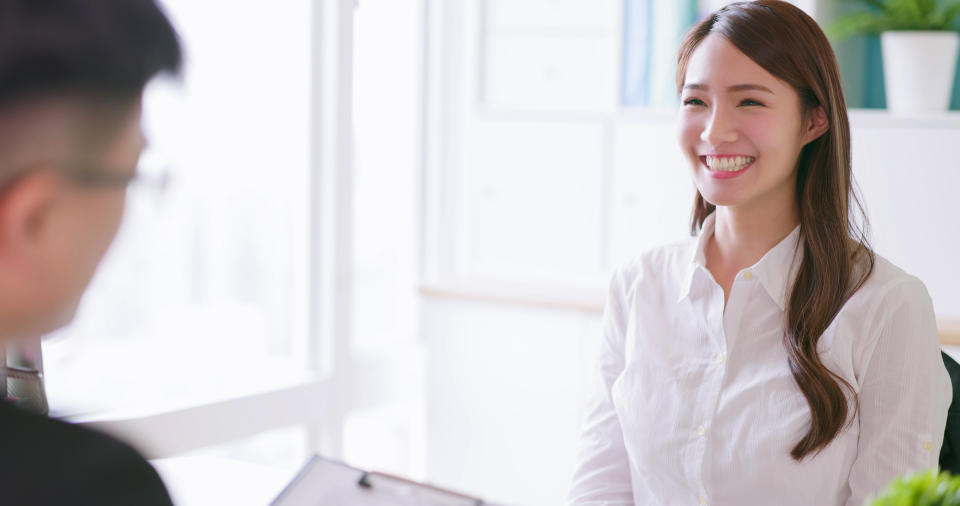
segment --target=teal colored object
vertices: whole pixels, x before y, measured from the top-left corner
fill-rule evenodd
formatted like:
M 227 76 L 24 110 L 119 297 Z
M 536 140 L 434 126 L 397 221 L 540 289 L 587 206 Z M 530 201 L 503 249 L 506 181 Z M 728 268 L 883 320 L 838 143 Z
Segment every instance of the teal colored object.
M 650 19 L 651 9 L 651 3 L 647 0 L 624 0 L 622 66 L 621 103 L 626 106 L 645 106 L 649 104 L 648 82 L 649 76 Z
M 950 110 L 960 110 L 960 62 L 958 62 L 957 68 L 955 73 L 954 80 L 953 91 L 951 97 Z
M 621 103 L 625 106 L 671 106 L 677 103 L 675 79 L 677 52 L 684 36 L 697 20 L 697 0 L 624 0 L 623 55 L 623 67 L 621 87 Z
M 863 92 L 864 100 L 863 108 L 886 108 L 884 77 L 883 77 L 882 54 L 880 40 L 879 36 L 866 36 L 866 49 L 864 57 L 866 59 L 865 72 L 865 88 Z

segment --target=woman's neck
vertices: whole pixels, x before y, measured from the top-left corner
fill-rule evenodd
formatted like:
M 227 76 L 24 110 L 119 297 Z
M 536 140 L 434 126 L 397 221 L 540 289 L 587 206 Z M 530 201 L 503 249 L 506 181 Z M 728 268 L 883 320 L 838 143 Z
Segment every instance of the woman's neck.
M 717 207 L 715 214 L 715 229 L 706 246 L 706 267 L 723 290 L 725 303 L 728 299 L 736 274 L 741 270 L 755 264 L 771 249 L 793 231 L 799 222 L 799 217 L 794 205 L 764 212 L 750 212 L 740 209 L 725 207 Z
M 757 213 L 726 207 L 718 207 L 715 212 L 715 231 L 710 241 L 715 260 L 719 260 L 722 265 L 736 266 L 738 270 L 754 264 L 795 229 L 799 222 L 799 215 L 792 205 L 773 212 Z

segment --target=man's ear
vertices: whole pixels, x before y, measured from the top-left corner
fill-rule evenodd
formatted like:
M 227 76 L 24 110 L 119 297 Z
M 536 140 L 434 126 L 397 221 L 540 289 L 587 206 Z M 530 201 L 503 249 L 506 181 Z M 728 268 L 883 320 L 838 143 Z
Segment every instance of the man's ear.
M 818 106 L 811 111 L 808 115 L 803 134 L 803 144 L 805 145 L 820 137 L 829 130 L 830 124 L 825 111 L 822 106 Z
M 49 226 L 51 214 L 56 198 L 59 182 L 52 170 L 32 170 L 11 180 L 0 192 L 0 256 L 16 256 L 29 253 L 43 240 L 45 228 Z

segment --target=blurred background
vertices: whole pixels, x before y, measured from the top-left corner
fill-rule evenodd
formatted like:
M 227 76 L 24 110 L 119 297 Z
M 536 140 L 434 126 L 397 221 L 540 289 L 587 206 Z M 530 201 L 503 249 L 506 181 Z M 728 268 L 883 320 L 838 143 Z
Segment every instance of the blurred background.
M 614 266 L 653 246 L 687 237 L 693 189 L 675 141 L 676 95 L 674 81 L 676 51 L 683 34 L 700 16 L 728 2 L 651 0 L 161 0 L 182 36 L 187 58 L 184 79 L 151 84 L 145 99 L 145 128 L 151 142 L 140 171 L 167 182 L 162 188 L 132 188 L 126 222 L 72 325 L 44 341 L 46 379 L 52 412 L 124 436 L 152 458 L 180 504 L 267 504 L 315 451 L 357 466 L 405 475 L 512 505 L 560 504 L 574 465 L 586 381 L 590 373 L 608 275 Z M 854 169 L 871 220 L 873 244 L 880 253 L 926 283 L 944 328 L 960 319 L 960 236 L 954 215 L 960 165 L 953 149 L 960 135 L 960 112 L 898 116 L 885 111 L 876 37 L 860 36 L 838 43 L 853 128 Z M 795 1 L 822 23 L 845 9 L 843 1 Z

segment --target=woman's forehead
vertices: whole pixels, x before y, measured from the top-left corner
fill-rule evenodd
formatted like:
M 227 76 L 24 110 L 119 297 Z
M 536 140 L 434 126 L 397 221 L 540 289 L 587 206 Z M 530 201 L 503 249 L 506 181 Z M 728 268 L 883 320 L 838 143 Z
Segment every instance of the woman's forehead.
M 684 87 L 692 87 L 707 91 L 722 91 L 732 87 L 739 87 L 738 91 L 750 88 L 742 85 L 758 85 L 775 92 L 788 86 L 775 77 L 745 54 L 725 37 L 719 34 L 713 33 L 704 38 L 692 53 L 686 69 Z

